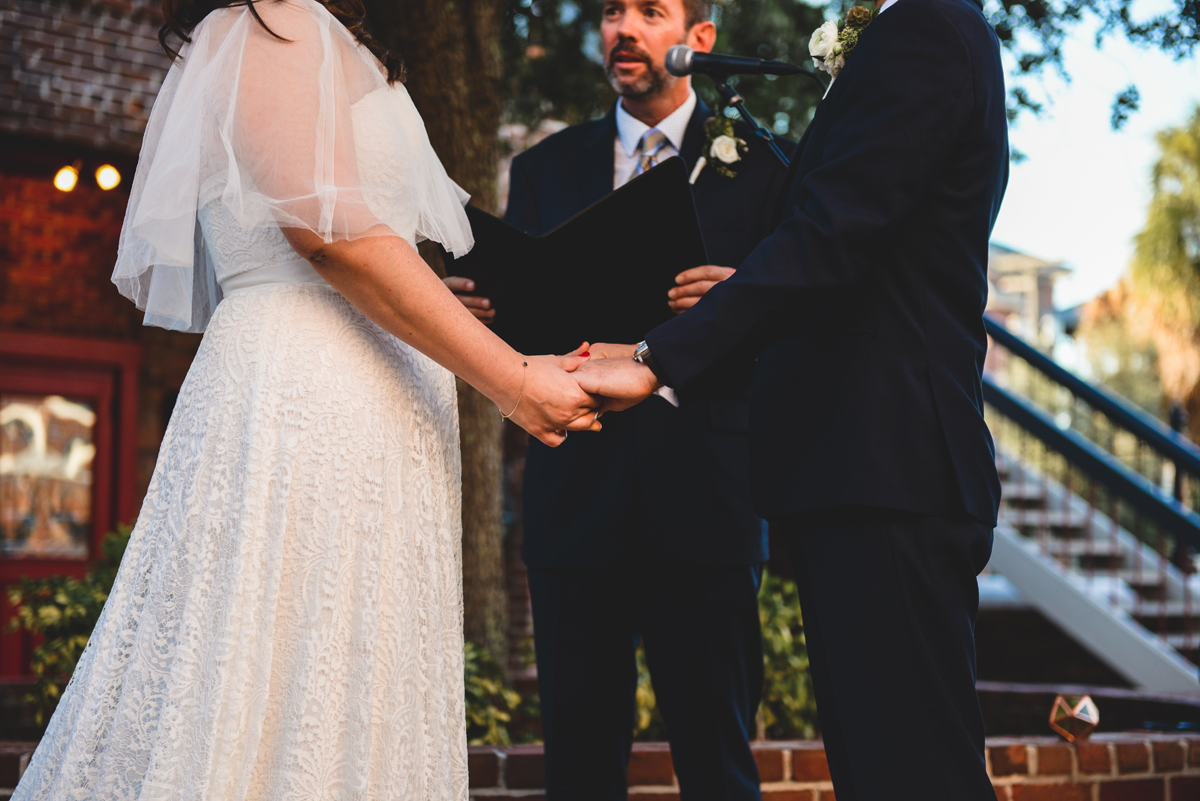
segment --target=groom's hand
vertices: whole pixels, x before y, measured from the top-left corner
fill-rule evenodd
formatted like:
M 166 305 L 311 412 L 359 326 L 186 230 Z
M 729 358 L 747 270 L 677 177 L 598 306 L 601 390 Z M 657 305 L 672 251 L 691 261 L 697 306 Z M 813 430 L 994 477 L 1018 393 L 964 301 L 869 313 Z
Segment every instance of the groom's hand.
M 590 360 L 580 366 L 572 375 L 584 392 L 591 396 L 603 396 L 603 404 L 598 412 L 620 411 L 635 405 L 650 396 L 660 385 L 653 372 L 647 366 L 628 357 L 616 357 Z
M 468 294 L 474 291 L 476 287 L 475 282 L 468 278 L 457 276 L 449 276 L 442 279 L 444 284 L 450 289 L 464 306 L 478 319 L 486 325 L 490 325 L 494 321 L 495 315 L 495 310 L 492 306 L 490 299 Z
M 693 306 L 714 286 L 734 274 L 736 269 L 714 265 L 705 265 L 687 270 L 676 276 L 677 286 L 668 291 L 668 305 L 677 315 Z

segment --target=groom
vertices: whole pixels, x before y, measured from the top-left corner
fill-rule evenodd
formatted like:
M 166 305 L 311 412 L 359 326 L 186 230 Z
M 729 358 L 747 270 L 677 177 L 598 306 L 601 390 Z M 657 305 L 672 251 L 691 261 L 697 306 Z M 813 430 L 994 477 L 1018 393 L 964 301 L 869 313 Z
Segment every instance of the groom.
M 651 331 L 632 358 L 595 360 L 575 374 L 586 391 L 611 397 L 608 408 L 623 409 L 664 385 L 687 391 L 724 355 L 753 341 L 763 347 L 755 373 L 751 409 L 751 482 L 757 511 L 784 532 L 796 572 L 825 747 L 839 801 L 895 801 L 912 798 L 964 801 L 995 799 L 983 762 L 983 724 L 975 691 L 973 627 L 978 603 L 976 575 L 989 559 L 1000 491 L 991 438 L 983 417 L 981 374 L 987 343 L 983 325 L 988 241 L 1007 180 L 1008 156 L 1003 78 L 998 41 L 976 0 L 887 0 L 863 33 L 809 127 L 788 176 L 776 228 L 727 280 L 714 287 L 691 311 Z

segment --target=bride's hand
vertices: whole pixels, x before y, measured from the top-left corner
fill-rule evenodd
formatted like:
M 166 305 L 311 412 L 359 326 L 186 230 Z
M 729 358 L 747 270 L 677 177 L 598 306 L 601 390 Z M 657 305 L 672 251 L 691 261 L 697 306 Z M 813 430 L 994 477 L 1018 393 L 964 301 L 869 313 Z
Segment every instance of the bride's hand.
M 586 342 L 579 349 L 564 356 L 549 355 L 526 357 L 523 394 L 511 419 L 546 445 L 557 447 L 566 439 L 567 431 L 598 431 L 601 427 L 595 412 L 601 402 L 582 391 L 571 373 L 592 358 Z

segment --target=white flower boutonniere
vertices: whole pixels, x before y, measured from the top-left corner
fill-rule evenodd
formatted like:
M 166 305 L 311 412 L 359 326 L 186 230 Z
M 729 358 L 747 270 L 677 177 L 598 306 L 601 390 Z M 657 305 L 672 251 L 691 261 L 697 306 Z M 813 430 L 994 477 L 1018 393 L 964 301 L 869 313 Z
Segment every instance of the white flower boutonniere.
M 731 167 L 741 160 L 742 156 L 748 149 L 747 143 L 734 135 L 734 121 L 719 114 L 707 120 L 705 126 L 706 140 L 702 155 L 697 161 L 689 180 L 693 185 L 711 160 L 718 174 L 731 179 L 736 177 L 736 173 Z
M 863 6 L 854 6 L 848 13 L 845 21 L 840 24 L 832 21 L 827 21 L 813 33 L 809 43 L 810 55 L 816 68 L 825 71 L 831 75 L 830 86 L 844 67 L 847 59 L 855 48 L 861 33 L 874 18 L 874 13 Z

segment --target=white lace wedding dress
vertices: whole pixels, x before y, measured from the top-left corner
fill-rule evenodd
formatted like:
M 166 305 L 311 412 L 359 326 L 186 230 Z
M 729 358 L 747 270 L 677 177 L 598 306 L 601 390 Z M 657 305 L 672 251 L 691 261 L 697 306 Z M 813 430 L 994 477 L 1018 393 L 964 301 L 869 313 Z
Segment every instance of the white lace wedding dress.
M 470 247 L 470 235 L 455 188 L 440 168 L 405 89 L 384 84 L 377 65 L 315 1 L 289 0 L 258 7 L 287 45 L 265 35 L 243 7 L 219 10 L 200 24 L 156 104 L 131 201 L 115 280 L 147 310 L 147 321 L 207 332 L 178 400 L 140 516 L 102 618 L 14 797 L 17 801 L 82 799 L 335 801 L 361 799 L 464 801 L 467 797 L 461 606 L 459 453 L 453 375 L 365 319 L 289 248 L 276 220 L 316 231 L 329 240 L 390 232 L 410 240 L 438 236 L 454 250 Z M 261 106 L 295 99 L 252 98 L 230 82 L 231 63 L 262 92 L 278 95 L 293 81 L 326 118 L 278 119 L 290 109 Z M 315 125 L 346 136 L 331 145 L 288 129 Z M 314 146 L 337 165 L 324 173 L 303 157 Z M 254 72 L 257 47 L 273 67 Z M 231 94 L 242 107 L 213 111 Z M 224 129 L 228 161 L 217 163 Z M 309 63 L 314 38 L 319 64 Z

